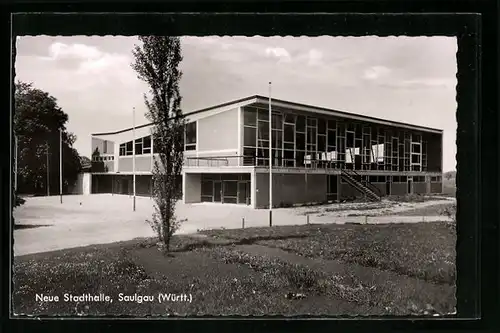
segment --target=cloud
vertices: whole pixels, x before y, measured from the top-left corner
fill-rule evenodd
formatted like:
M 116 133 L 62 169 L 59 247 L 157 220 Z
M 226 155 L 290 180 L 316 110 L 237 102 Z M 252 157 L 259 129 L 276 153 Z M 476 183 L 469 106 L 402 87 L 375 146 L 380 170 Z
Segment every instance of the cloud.
M 270 47 L 265 49 L 266 56 L 271 57 L 278 58 L 279 62 L 291 62 L 291 57 L 288 51 L 285 48 L 277 47 L 272 48 Z
M 376 80 L 385 77 L 390 74 L 391 70 L 389 68 L 382 66 L 372 66 L 364 71 L 363 76 L 364 79 L 369 80 Z
M 309 52 L 308 57 L 308 64 L 311 66 L 318 65 L 320 64 L 322 59 L 323 59 L 323 54 L 322 52 L 315 49 L 311 49 Z
M 88 79 L 87 83 L 92 84 L 92 81 L 97 82 L 107 82 L 110 77 L 115 77 L 121 80 L 133 79 L 134 77 L 122 71 L 129 66 L 130 58 L 124 54 L 109 53 L 101 51 L 96 47 L 78 43 L 67 44 L 59 42 L 54 42 L 49 47 L 49 56 L 37 57 L 43 61 L 50 61 L 56 65 L 61 66 L 66 63 L 71 64 L 68 69 L 68 74 L 72 74 L 86 77 Z M 89 78 L 86 76 L 98 74 L 100 76 L 94 76 Z
M 422 79 L 400 80 L 401 81 L 388 82 L 382 85 L 391 88 L 430 88 L 434 87 L 447 88 L 451 88 L 456 87 L 457 82 L 456 79 L 448 78 L 420 78 Z
M 82 44 L 70 44 L 70 45 L 58 42 L 52 43 L 49 48 L 49 57 L 41 57 L 42 59 L 47 60 L 55 61 L 56 60 L 72 58 L 73 59 L 96 59 L 102 56 L 102 52 L 101 52 L 95 47 L 89 46 Z

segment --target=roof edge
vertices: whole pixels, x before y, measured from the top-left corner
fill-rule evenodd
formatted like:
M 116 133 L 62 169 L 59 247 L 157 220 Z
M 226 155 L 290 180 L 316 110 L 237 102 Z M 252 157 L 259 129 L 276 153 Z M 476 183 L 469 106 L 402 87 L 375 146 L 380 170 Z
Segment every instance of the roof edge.
M 253 100 L 254 99 L 262 97 L 258 95 L 253 95 L 248 97 L 242 98 L 219 104 L 205 108 L 182 114 L 182 117 L 184 117 L 208 111 L 227 106 Z M 126 132 L 132 130 L 134 127 L 128 128 L 112 132 L 92 133 L 91 136 L 95 136 L 114 135 Z M 146 124 L 140 125 L 134 128 L 137 129 L 149 126 L 154 124 L 151 122 Z

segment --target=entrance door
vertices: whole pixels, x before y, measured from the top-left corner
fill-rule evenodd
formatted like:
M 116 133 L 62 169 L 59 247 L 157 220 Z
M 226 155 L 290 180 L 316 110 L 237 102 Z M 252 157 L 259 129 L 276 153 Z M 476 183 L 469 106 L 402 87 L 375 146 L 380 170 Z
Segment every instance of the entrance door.
M 413 180 L 412 178 L 408 178 L 407 183 L 407 193 L 409 194 L 413 194 Z
M 391 182 L 392 178 L 391 176 L 387 176 L 386 185 L 386 195 L 391 195 Z
M 249 205 L 250 203 L 250 183 L 248 182 L 238 182 L 238 204 L 245 204 Z
M 213 196 L 214 194 L 214 202 L 222 202 L 222 182 L 220 181 L 214 181 L 213 185 L 214 187 Z
M 127 179 L 122 179 L 121 182 L 121 194 L 129 194 L 129 190 L 128 192 L 129 186 L 129 180 Z

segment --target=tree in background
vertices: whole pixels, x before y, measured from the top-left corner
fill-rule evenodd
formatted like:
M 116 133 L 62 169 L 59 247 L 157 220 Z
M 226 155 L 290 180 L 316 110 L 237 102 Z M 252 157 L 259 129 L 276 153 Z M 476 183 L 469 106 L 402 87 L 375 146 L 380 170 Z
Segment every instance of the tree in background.
M 142 37 L 138 37 L 142 45 L 136 45 L 133 51 L 134 61 L 131 65 L 139 79 L 147 83 L 149 87 L 149 94 L 144 95 L 145 103 L 148 110 L 146 116 L 154 124 L 152 132 L 155 148 L 154 152 L 158 154 L 159 158 L 154 160 L 154 166 L 152 174 L 153 186 L 154 212 L 150 223 L 165 246 L 165 250 L 169 251 L 171 237 L 183 221 L 179 220 L 175 215 L 175 208 L 178 197 L 177 179 L 181 174 L 184 155 L 183 139 L 185 121 L 180 107 L 181 101 L 179 90 L 179 82 L 182 74 L 179 69 L 179 65 L 182 59 L 180 41 L 179 37 L 154 36 Z
M 31 83 L 17 82 L 15 86 L 15 99 L 14 132 L 18 139 L 17 155 L 18 159 L 18 193 L 26 194 L 47 195 L 47 155 L 48 153 L 49 184 L 50 194 L 59 194 L 59 129 L 62 129 L 63 153 L 63 193 L 67 192 L 69 187 L 75 184 L 81 168 L 79 153 L 72 147 L 77 138 L 74 134 L 67 132 L 65 125 L 68 120 L 68 116 L 57 104 L 56 99 L 40 89 L 34 88 Z

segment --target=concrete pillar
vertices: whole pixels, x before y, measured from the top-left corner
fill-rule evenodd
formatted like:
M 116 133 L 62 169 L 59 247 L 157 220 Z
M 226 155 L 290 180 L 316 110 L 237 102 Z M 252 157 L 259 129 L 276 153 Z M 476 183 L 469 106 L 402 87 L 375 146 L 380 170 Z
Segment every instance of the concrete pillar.
M 184 172 L 182 172 L 182 202 L 185 203 L 186 203 L 186 173 Z
M 341 195 L 342 188 L 341 183 L 341 176 L 339 173 L 337 176 L 337 198 L 340 202 L 341 198 L 342 193 Z
M 256 195 L 256 172 L 254 168 L 250 174 L 250 178 L 251 194 L 250 192 L 251 198 L 251 204 L 252 208 L 257 208 Z
M 201 202 L 201 174 L 188 173 L 184 173 L 182 181 L 183 183 L 183 203 L 196 203 Z

